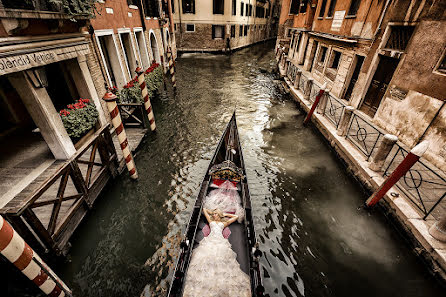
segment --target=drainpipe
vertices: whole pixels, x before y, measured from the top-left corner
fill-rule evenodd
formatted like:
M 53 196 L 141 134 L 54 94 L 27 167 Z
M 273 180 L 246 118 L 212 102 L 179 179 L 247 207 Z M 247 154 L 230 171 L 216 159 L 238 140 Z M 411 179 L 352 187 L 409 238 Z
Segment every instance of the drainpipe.
M 373 40 L 375 40 L 378 33 L 381 30 L 381 26 L 385 15 L 389 5 L 391 1 L 392 0 L 387 0 L 379 21 L 378 24 L 378 26 L 374 34 Z M 361 32 L 362 34 L 362 30 L 361 28 Z M 370 6 L 369 9 L 370 11 Z
M 141 24 L 144 32 L 145 31 L 146 31 L 145 19 L 145 15 L 144 14 L 142 1 L 138 1 L 137 4 L 140 14 Z

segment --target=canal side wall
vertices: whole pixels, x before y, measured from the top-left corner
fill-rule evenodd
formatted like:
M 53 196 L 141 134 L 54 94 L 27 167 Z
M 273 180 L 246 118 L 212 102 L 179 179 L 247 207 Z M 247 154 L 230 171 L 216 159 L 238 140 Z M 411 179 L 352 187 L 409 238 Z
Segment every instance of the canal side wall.
M 432 273 L 446 284 L 446 244 L 435 239 L 428 233 L 429 225 L 404 196 L 404 195 L 397 187 L 392 187 L 385 196 L 383 200 L 380 204 L 386 211 L 388 215 L 392 219 L 406 232 L 407 237 L 412 243 L 414 252 L 422 258 L 427 264 Z M 371 191 L 375 191 L 384 181 L 383 177 L 380 173 L 372 171 L 368 167 L 369 163 L 365 160 L 363 155 L 345 138 L 337 135 L 336 129 L 330 121 L 322 115 L 314 113 L 311 120 L 314 124 L 334 149 L 340 158 L 345 162 L 348 169 L 365 187 Z M 306 113 L 311 109 L 311 102 L 305 99 L 303 93 L 294 87 L 292 82 L 286 77 L 285 68 L 284 70 L 279 63 L 279 70 L 280 74 L 283 78 L 287 88 L 293 98 Z M 398 193 L 393 196 L 390 193 Z

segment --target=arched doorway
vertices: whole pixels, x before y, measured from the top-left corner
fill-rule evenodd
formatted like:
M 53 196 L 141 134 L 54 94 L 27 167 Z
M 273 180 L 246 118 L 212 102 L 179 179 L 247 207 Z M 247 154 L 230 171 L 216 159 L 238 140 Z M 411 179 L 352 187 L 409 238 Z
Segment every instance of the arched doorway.
M 158 46 L 156 38 L 153 32 L 151 32 L 150 35 L 150 41 L 152 56 L 154 60 L 158 63 L 162 62 L 161 61 Z

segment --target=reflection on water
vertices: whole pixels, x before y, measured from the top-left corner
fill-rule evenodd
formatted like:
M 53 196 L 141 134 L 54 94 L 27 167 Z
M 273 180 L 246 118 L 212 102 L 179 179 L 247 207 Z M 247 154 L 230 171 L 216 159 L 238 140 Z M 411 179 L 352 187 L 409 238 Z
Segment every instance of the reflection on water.
M 57 269 L 75 292 L 75 296 L 140 296 L 165 296 L 182 233 L 188 221 L 191 208 L 200 183 L 221 133 L 235 108 L 244 152 L 253 205 L 257 233 L 264 255 L 262 259 L 264 282 L 268 296 L 439 296 L 440 289 L 390 226 L 380 214 L 369 214 L 357 208 L 367 197 L 350 177 L 319 134 L 314 129 L 301 127 L 303 116 L 292 101 L 276 88 L 273 75 L 269 73 L 273 67 L 273 44 L 265 44 L 242 50 L 230 56 L 217 56 L 201 54 L 186 54 L 177 61 L 178 94 L 175 98 L 166 96 L 153 101 L 158 131 L 145 139 L 136 158 L 140 179 L 133 183 L 125 173 L 108 186 L 71 241 L 70 262 Z

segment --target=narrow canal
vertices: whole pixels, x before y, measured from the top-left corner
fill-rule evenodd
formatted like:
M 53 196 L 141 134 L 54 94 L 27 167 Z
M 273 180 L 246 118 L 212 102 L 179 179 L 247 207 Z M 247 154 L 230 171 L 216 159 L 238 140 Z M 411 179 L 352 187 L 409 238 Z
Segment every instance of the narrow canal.
M 319 133 L 314 128 L 302 128 L 303 114 L 289 97 L 280 93 L 274 82 L 274 75 L 260 69 L 272 70 L 274 65 L 272 42 L 242 50 L 231 55 L 186 54 L 177 60 L 178 95 L 174 98 L 165 96 L 153 102 L 158 130 L 157 134 L 149 134 L 142 144 L 136 158 L 140 179 L 133 183 L 125 172 L 108 186 L 71 240 L 70 260 L 56 269 L 75 292 L 75 296 L 141 296 L 165 296 L 179 243 L 201 180 L 221 133 L 235 107 L 247 167 L 258 239 L 265 254 L 262 259 L 264 282 L 268 296 L 440 296 L 441 288 L 429 275 L 401 237 L 379 211 L 370 214 L 358 208 L 367 197 L 353 178 L 347 175 L 345 169 Z

